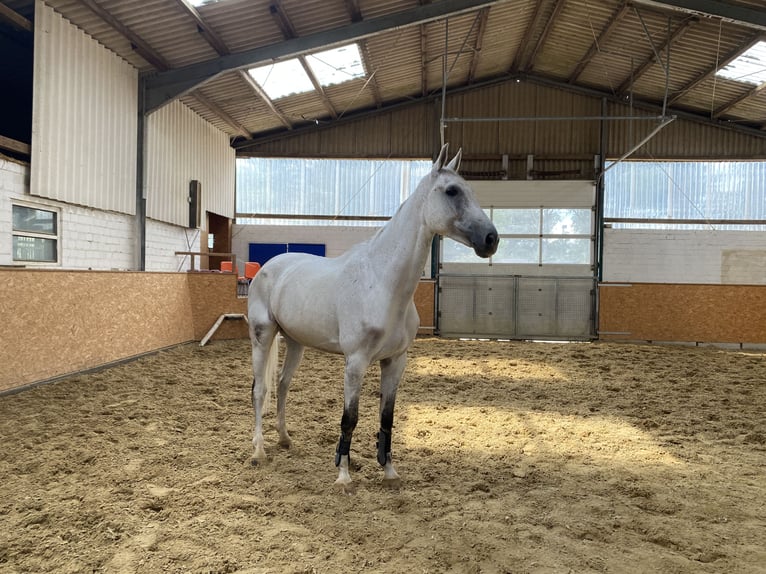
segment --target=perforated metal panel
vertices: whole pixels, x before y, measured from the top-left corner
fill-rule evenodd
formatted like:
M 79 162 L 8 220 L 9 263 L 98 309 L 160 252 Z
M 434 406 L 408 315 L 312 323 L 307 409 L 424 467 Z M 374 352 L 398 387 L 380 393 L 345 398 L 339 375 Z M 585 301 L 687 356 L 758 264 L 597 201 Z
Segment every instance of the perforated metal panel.
M 591 339 L 594 335 L 595 279 L 590 277 L 552 277 L 492 276 L 441 274 L 438 280 L 439 291 L 438 308 L 438 328 L 441 335 L 449 337 L 471 336 L 475 337 L 521 339 Z

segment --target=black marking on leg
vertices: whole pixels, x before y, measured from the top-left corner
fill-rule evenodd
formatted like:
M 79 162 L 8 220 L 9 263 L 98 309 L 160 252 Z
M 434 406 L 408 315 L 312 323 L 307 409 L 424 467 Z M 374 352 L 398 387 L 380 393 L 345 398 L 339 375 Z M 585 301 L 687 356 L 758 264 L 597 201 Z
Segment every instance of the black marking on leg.
M 335 466 L 338 467 L 341 461 L 341 456 L 345 455 L 348 456 L 350 452 L 351 441 L 351 437 L 346 437 L 345 433 L 341 433 L 335 456 Z
M 351 405 L 351 408 L 344 410 L 341 422 L 341 433 L 335 457 L 335 463 L 336 467 L 340 465 L 341 456 L 345 455 L 349 455 L 353 432 L 358 422 L 358 405 Z
M 383 407 L 380 418 L 381 426 L 378 434 L 377 451 L 377 459 L 380 465 L 384 466 L 391 461 L 391 441 L 394 413 L 394 397 L 389 397 Z
M 391 461 L 391 431 L 381 428 L 378 433 L 377 450 L 377 460 L 381 466 L 384 466 Z

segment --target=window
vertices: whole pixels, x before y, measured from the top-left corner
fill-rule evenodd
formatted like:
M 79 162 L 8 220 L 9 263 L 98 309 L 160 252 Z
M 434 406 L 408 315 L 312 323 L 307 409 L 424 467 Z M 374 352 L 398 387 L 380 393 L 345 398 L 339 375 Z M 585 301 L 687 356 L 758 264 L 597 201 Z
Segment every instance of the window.
M 58 261 L 58 212 L 27 206 L 14 204 L 12 208 L 13 212 L 12 217 L 13 238 L 12 245 L 14 261 L 54 263 Z
M 671 162 L 627 161 L 616 164 L 606 172 L 604 217 L 614 227 L 635 227 L 665 229 L 682 229 L 763 230 L 766 223 L 766 202 L 763 197 L 766 186 L 766 161 L 697 161 Z
M 421 179 L 431 171 L 431 161 L 425 160 L 292 159 L 284 158 L 237 158 L 236 163 L 236 217 L 239 224 L 281 225 L 382 226 L 398 207 L 416 188 Z
M 756 86 L 766 83 L 766 41 L 759 41 L 753 46 L 738 57 L 729 64 L 716 72 L 717 76 Z
M 356 43 L 343 46 L 305 56 L 305 61 L 320 85 L 325 87 L 364 77 L 365 73 L 360 52 Z M 253 68 L 248 71 L 250 75 L 266 93 L 268 97 L 274 100 L 295 94 L 305 93 L 314 90 L 314 86 L 302 64 L 296 57 L 278 62 Z
M 494 208 L 487 211 L 496 226 L 501 239 L 498 250 L 491 259 L 492 263 L 537 265 L 550 264 L 576 264 L 587 265 L 591 263 L 592 250 L 591 245 L 592 211 L 588 209 L 553 208 L 511 209 Z M 476 262 L 476 258 L 472 250 L 449 239 L 444 239 L 442 251 L 442 259 L 444 263 Z

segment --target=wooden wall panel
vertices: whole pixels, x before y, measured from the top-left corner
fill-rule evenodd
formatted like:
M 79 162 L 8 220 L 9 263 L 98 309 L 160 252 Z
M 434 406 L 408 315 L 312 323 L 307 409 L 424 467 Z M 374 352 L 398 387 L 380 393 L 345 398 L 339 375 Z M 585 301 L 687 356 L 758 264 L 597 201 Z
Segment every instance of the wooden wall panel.
M 168 273 L 2 269 L 0 273 L 0 323 L 4 327 L 0 348 L 0 392 L 33 383 L 97 367 L 185 342 L 200 340 L 221 313 L 246 313 L 246 300 L 236 298 L 236 276 L 232 274 L 198 273 Z M 242 321 L 226 321 L 212 339 L 247 337 L 246 323 Z
M 142 273 L 98 271 L 61 271 L 20 269 L 0 271 L 0 295 L 2 302 L 3 343 L 0 347 L 0 391 L 34 382 L 87 369 L 191 340 L 193 336 L 190 299 L 184 274 Z
M 191 301 L 191 312 L 193 323 L 193 340 L 201 340 L 206 334 L 222 313 L 247 313 L 247 298 L 237 298 L 237 276 L 233 274 L 203 273 L 186 273 Z M 242 320 L 225 320 L 215 333 L 211 340 L 242 338 L 248 338 L 247 323 Z
M 599 340 L 660 341 L 726 343 L 766 344 L 766 286 L 728 285 L 660 284 L 633 283 L 629 284 L 599 284 Z
M 420 319 L 420 326 L 418 334 L 423 335 L 433 335 L 435 328 L 435 317 L 434 313 L 435 305 L 435 280 L 421 280 L 417 287 L 414 298 L 416 306 Z

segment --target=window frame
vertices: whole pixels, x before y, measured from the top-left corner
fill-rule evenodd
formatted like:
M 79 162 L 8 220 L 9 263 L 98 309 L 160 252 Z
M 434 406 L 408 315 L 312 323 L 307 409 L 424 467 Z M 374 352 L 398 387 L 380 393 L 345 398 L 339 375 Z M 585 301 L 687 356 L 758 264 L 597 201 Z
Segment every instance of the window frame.
M 11 200 L 11 257 L 14 264 L 37 266 L 61 265 L 61 211 L 59 208 L 47 205 L 43 205 L 27 202 Z M 32 209 L 38 211 L 53 213 L 54 233 L 49 233 L 38 231 L 33 231 L 18 229 L 14 226 L 13 219 L 13 213 L 17 207 L 19 208 Z M 17 252 L 13 245 L 15 237 L 21 237 L 54 241 L 54 260 L 49 260 L 29 259 L 17 258 Z
M 489 265 L 535 265 L 539 267 L 546 266 L 572 265 L 573 266 L 594 265 L 593 236 L 595 214 L 593 208 L 579 207 L 560 207 L 543 206 L 539 207 L 496 207 L 484 208 L 492 221 L 496 220 L 495 211 L 535 211 L 537 216 L 537 228 L 535 233 L 506 233 L 498 229 L 501 244 L 506 240 L 536 241 L 536 256 L 534 261 L 507 261 L 499 260 L 496 254 L 489 259 Z M 588 212 L 590 221 L 590 233 L 545 233 L 545 212 L 553 210 L 571 210 Z M 567 239 L 588 240 L 588 262 L 563 262 L 546 260 L 544 256 L 546 240 L 568 240 Z M 445 264 L 452 264 L 465 262 L 458 260 L 448 260 L 444 257 L 445 253 L 445 240 L 453 241 L 443 236 L 440 263 Z M 451 251 L 455 251 L 455 245 L 447 247 Z M 460 254 L 460 245 L 456 251 Z

